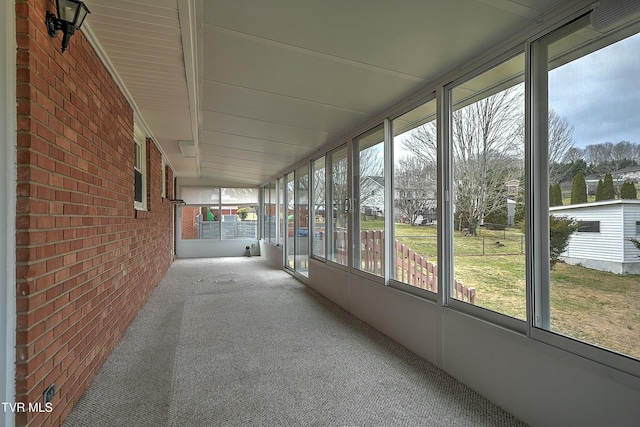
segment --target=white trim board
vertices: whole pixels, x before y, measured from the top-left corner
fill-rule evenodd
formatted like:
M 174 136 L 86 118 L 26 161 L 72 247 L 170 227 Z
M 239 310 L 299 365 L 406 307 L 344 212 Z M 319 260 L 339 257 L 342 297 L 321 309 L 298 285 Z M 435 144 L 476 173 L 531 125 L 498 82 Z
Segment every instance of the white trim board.
M 16 115 L 16 69 L 15 2 L 10 0 L 0 0 L 0 41 L 0 101 L 0 124 L 0 158 L 0 227 L 0 241 L 5 241 L 6 255 L 0 255 L 0 277 L 6 277 L 5 281 L 0 282 L 0 402 L 15 402 L 15 353 L 16 331 L 15 244 L 16 183 L 16 132 L 17 128 Z M 0 424 L 8 426 L 15 424 L 14 414 L 10 411 L 1 411 L 0 416 Z

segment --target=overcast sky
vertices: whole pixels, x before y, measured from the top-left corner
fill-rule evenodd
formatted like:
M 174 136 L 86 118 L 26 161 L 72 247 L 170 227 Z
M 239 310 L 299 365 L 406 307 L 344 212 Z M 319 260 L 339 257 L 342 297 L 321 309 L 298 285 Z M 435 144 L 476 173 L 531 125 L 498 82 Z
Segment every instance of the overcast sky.
M 574 142 L 576 146 L 583 147 L 587 145 L 608 142 L 616 143 L 623 140 L 640 144 L 640 33 L 552 71 L 549 77 L 550 88 L 549 93 L 550 108 L 555 109 L 558 114 L 566 118 L 574 127 Z

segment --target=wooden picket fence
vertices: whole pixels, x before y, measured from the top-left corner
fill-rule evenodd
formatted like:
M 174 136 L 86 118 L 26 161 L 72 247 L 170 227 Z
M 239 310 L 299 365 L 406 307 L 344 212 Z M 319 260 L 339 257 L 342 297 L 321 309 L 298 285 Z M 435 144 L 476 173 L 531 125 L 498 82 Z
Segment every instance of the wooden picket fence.
M 363 230 L 361 233 L 361 242 L 363 250 L 361 252 L 361 261 L 363 270 L 377 275 L 384 276 L 384 232 L 377 230 Z
M 396 239 L 396 279 L 406 284 L 431 291 L 437 292 L 438 267 L 416 252 Z M 379 230 L 362 230 L 361 235 L 361 265 L 363 270 L 377 275 L 384 276 L 384 253 L 385 249 L 384 238 L 384 232 Z M 334 230 L 334 240 L 336 247 L 335 253 L 336 261 L 343 264 L 347 264 L 347 233 L 345 229 Z M 468 287 L 454 279 L 454 298 L 474 304 L 476 299 L 476 289 Z
M 430 291 L 437 292 L 437 282 L 438 270 L 436 265 L 396 239 L 396 264 L 397 270 L 396 279 L 407 284 Z M 384 275 L 384 233 L 380 231 L 364 230 L 361 234 L 361 260 L 363 270 L 380 275 Z M 474 304 L 476 299 L 476 289 L 468 287 L 454 279 L 454 298 Z
M 396 278 L 404 283 L 424 289 L 437 292 L 437 266 L 430 262 L 424 257 L 415 252 L 411 248 L 396 240 L 396 265 L 398 269 Z
M 437 266 L 428 261 L 426 258 L 417 253 L 407 246 L 396 240 L 396 264 L 398 268 L 398 272 L 397 279 L 408 284 L 435 292 L 437 291 Z M 454 298 L 475 304 L 476 294 L 475 288 L 469 288 L 456 280 L 454 282 Z

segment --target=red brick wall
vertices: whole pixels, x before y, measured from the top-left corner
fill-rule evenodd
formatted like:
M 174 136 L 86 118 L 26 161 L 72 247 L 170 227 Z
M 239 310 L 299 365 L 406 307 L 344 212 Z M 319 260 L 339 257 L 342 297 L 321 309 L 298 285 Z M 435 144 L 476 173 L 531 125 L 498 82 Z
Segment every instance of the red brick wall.
M 182 239 L 198 239 L 198 232 L 196 222 L 196 216 L 200 214 L 200 207 L 186 206 L 182 208 Z
M 172 262 L 171 251 L 171 205 L 168 200 L 173 194 L 173 175 L 168 172 L 167 198 L 161 198 L 162 171 L 161 154 L 153 142 L 147 142 L 148 174 L 148 213 L 134 211 L 134 174 L 133 111 L 81 31 L 73 35 L 68 52 L 60 53 L 60 35 L 54 40 L 47 35 L 44 20 L 46 10 L 55 11 L 55 2 L 41 0 L 17 1 L 16 6 L 18 52 L 17 58 L 18 164 L 16 239 L 17 314 L 16 385 L 18 402 L 42 402 L 42 394 L 48 385 L 55 383 L 57 389 L 51 413 L 21 413 L 16 416 L 17 425 L 44 426 L 59 425 L 77 401 Z

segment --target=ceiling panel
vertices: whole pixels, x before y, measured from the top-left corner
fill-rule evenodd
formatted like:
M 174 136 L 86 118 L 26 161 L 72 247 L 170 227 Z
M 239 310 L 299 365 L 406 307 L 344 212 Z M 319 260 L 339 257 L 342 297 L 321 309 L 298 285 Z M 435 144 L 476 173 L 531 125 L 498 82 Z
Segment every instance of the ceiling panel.
M 216 0 L 86 0 L 91 13 L 87 22 L 178 176 L 203 178 L 221 185 L 259 185 L 361 124 L 497 43 L 560 1 L 552 0 L 406 0 L 399 1 L 277 0 L 266 2 Z M 196 158 L 183 158 L 178 146 L 180 140 L 196 141 L 199 153 Z
M 236 86 L 258 90 L 334 107 L 369 113 L 377 106 L 391 97 L 405 96 L 418 83 L 426 83 L 423 80 L 373 67 L 362 67 L 352 62 L 340 61 L 308 51 L 293 50 L 283 46 L 270 43 L 264 43 L 259 39 L 249 39 L 224 32 L 216 31 L 216 28 L 206 26 L 204 30 L 205 39 L 213 41 L 204 46 L 203 64 L 207 81 L 228 83 Z M 217 66 L 218 63 L 225 63 L 224 67 Z
M 291 164 L 300 159 L 308 154 L 308 145 L 300 145 L 280 143 L 261 139 L 250 138 L 234 135 L 208 132 L 204 131 L 207 141 L 202 146 L 199 152 L 212 154 L 225 147 L 245 151 L 244 156 L 261 156 L 264 154 L 269 154 L 280 157 L 280 161 L 289 161 Z
M 244 117 L 208 111 L 202 112 L 203 120 L 203 129 L 253 138 L 260 138 L 271 141 L 276 141 L 291 144 L 302 144 L 319 147 L 337 138 L 340 134 L 282 124 Z
M 228 83 L 205 80 L 203 86 L 203 100 L 202 104 L 204 111 L 209 111 L 244 117 L 269 122 L 323 132 L 341 133 L 345 132 L 353 125 L 368 119 L 371 115 L 364 112 L 342 108 L 316 102 L 234 85 Z

